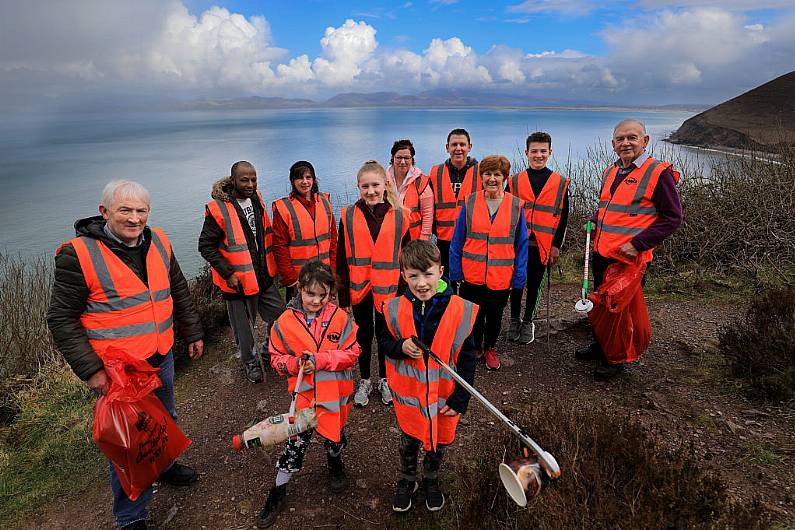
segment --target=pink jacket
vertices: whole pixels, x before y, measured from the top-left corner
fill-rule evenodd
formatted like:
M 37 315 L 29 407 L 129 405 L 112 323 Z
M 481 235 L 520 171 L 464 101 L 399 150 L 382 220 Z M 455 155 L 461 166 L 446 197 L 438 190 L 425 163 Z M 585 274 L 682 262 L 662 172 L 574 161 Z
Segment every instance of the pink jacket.
M 422 222 L 421 228 L 420 239 L 427 240 L 431 237 L 434 214 L 434 199 L 433 192 L 430 186 L 427 186 L 420 196 L 420 210 Z M 398 188 L 394 174 L 394 168 L 390 165 L 387 171 L 387 177 L 390 183 L 397 192 L 402 204 L 408 187 L 423 174 L 419 168 L 412 166 L 409 170 L 400 188 Z
M 348 350 L 329 350 L 318 352 L 314 355 L 315 370 L 334 371 L 344 371 L 352 368 L 360 355 L 361 349 L 357 342 Z M 273 346 L 269 341 L 269 350 L 271 357 L 271 365 L 281 376 L 298 375 L 299 358 L 293 355 L 284 354 L 275 350 Z M 309 326 L 310 331 L 316 342 L 320 343 L 325 328 L 338 307 L 330 301 L 313 320 Z M 300 301 L 300 293 L 287 304 L 287 311 L 293 310 L 304 314 Z

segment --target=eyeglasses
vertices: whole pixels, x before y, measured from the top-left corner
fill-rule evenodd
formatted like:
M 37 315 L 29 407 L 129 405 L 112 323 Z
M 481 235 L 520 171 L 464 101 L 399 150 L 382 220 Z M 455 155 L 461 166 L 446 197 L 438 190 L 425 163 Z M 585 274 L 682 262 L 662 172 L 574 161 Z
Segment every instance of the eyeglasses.
M 395 159 L 397 162 L 401 162 L 406 163 L 411 162 L 412 158 L 413 157 L 396 156 Z

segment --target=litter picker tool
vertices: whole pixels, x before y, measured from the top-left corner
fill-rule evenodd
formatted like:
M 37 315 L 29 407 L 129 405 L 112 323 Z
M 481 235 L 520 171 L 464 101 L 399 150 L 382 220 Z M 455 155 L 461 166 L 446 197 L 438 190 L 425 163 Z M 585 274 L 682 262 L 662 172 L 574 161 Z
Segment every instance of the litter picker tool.
M 437 356 L 428 346 L 421 342 L 417 336 L 412 336 L 412 340 L 425 354 L 436 362 L 446 371 L 472 396 L 476 398 L 485 408 L 501 422 L 516 436 L 525 447 L 523 457 L 505 464 L 500 464 L 500 477 L 504 486 L 514 501 L 521 506 L 526 506 L 528 498 L 533 497 L 539 493 L 543 485 L 548 484 L 560 477 L 560 468 L 555 458 L 549 453 L 543 450 L 528 434 L 525 429 L 506 416 L 454 370 Z M 531 450 L 533 455 L 527 453 L 527 447 Z
M 590 245 L 590 240 L 593 223 L 589 220 L 586 224 L 586 239 L 584 255 L 584 273 L 583 284 L 581 292 L 581 299 L 576 302 L 575 307 L 575 311 L 583 313 L 589 313 L 593 308 L 593 302 L 587 298 L 589 285 L 589 267 Z
M 550 352 L 550 303 L 551 277 L 551 265 L 548 265 L 546 269 L 547 282 L 546 289 L 546 336 L 547 354 L 551 353 Z

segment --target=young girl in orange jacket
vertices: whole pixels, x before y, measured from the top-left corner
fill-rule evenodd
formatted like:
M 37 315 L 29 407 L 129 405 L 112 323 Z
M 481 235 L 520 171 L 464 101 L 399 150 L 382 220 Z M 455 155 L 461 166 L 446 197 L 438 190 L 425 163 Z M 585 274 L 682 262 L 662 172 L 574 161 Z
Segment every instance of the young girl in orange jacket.
M 287 484 L 293 474 L 301 469 L 304 456 L 314 430 L 322 437 L 327 456 L 330 478 L 329 487 L 335 494 L 346 489 L 347 481 L 341 457 L 341 453 L 347 443 L 344 430 L 353 392 L 352 368 L 361 351 L 356 341 L 357 326 L 350 315 L 330 301 L 335 285 L 333 272 L 329 266 L 319 261 L 311 261 L 304 265 L 299 274 L 297 295 L 288 303 L 286 311 L 276 320 L 271 330 L 269 350 L 271 355 L 271 365 L 280 375 L 289 377 L 288 391 L 297 391 L 296 411 L 314 406 L 318 420 L 317 427 L 288 440 L 276 466 L 277 472 L 276 481 L 258 518 L 257 527 L 264 528 L 271 526 L 284 505 Z M 303 380 L 299 388 L 295 389 L 299 370 L 303 371 Z

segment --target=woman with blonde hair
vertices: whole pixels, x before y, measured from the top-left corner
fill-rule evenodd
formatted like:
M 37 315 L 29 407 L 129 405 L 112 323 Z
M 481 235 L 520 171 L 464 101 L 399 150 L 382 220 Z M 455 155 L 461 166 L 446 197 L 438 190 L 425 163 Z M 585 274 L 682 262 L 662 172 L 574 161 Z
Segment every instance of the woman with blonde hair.
M 410 240 L 408 212 L 402 207 L 393 187 L 388 184 L 386 172 L 377 161 L 371 160 L 364 163 L 357 173 L 357 186 L 360 196 L 356 203 L 341 209 L 338 237 L 336 272 L 338 279 L 338 299 L 340 307 L 351 309 L 358 328 L 357 341 L 363 350 L 359 358 L 360 377 L 354 397 L 354 405 L 367 406 L 373 386 L 370 380 L 372 343 L 375 335 L 385 327 L 381 304 L 397 295 L 400 275 L 398 258 L 403 245 Z M 378 354 L 379 374 L 378 390 L 385 405 L 391 404 L 392 398 L 386 378 L 385 355 L 379 348 Z

